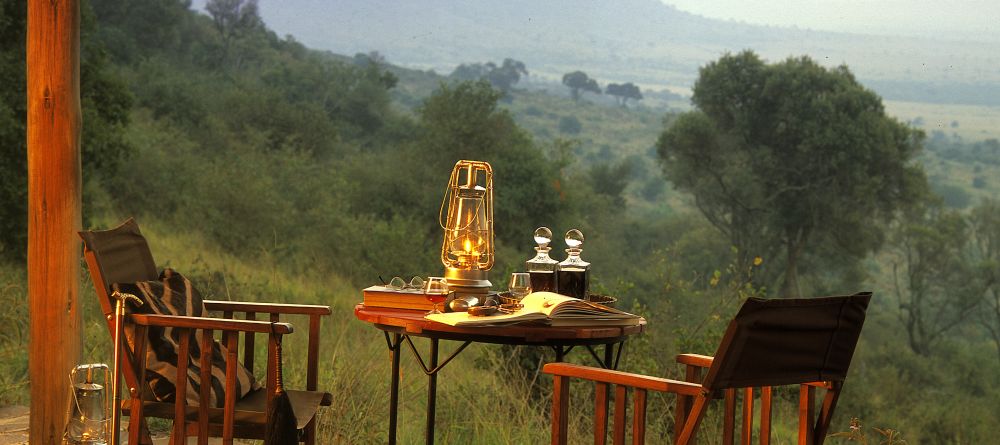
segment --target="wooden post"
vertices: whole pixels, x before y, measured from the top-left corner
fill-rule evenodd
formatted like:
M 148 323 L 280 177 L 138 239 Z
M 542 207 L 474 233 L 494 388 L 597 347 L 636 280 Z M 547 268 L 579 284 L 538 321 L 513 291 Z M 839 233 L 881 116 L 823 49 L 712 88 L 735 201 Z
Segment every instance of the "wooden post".
M 80 242 L 75 232 L 81 227 L 81 169 L 80 146 L 81 111 L 79 85 L 80 14 L 78 0 L 29 0 L 27 11 L 27 60 L 28 280 L 30 324 L 29 365 L 31 402 L 29 440 L 31 444 L 44 445 L 61 443 L 69 406 L 68 373 L 79 361 L 81 346 L 81 319 L 78 303 L 80 260 Z

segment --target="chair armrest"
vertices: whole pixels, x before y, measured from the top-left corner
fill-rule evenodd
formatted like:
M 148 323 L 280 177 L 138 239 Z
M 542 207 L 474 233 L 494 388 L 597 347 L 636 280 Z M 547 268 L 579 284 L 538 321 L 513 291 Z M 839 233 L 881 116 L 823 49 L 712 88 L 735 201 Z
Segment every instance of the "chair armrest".
M 332 314 L 330 306 L 319 305 L 285 304 L 257 302 L 226 301 L 216 300 L 204 300 L 204 304 L 207 310 L 223 312 L 225 317 L 229 317 L 237 312 L 270 314 L 271 320 L 277 321 L 280 315 L 304 315 L 309 317 L 308 340 L 306 359 L 306 390 L 313 391 L 318 389 L 320 336 L 322 317 Z M 251 335 L 244 341 L 244 365 L 252 372 L 254 365 L 253 354 L 254 340 Z
M 215 318 L 148 314 L 131 314 L 130 318 L 136 325 L 167 327 L 199 329 L 206 329 L 260 333 L 288 334 L 294 332 L 293 325 L 286 323 L 272 323 L 264 321 L 251 321 Z
M 618 371 L 566 363 L 550 363 L 543 366 L 543 372 L 555 375 L 582 379 L 605 383 L 628 386 L 643 389 L 687 395 L 698 395 L 702 393 L 702 386 L 698 384 L 654 377 Z
M 715 357 L 697 354 L 678 354 L 675 360 L 680 364 L 705 368 L 710 368 Z
M 212 311 L 222 311 L 245 312 L 286 314 L 301 315 L 330 315 L 332 312 L 329 306 L 319 305 L 283 304 L 255 302 L 225 301 L 217 300 L 204 300 L 206 309 Z

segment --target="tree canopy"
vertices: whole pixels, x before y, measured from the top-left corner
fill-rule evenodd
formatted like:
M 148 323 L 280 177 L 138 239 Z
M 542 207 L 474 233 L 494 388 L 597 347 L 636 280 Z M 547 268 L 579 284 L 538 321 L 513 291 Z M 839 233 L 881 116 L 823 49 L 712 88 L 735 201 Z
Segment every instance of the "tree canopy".
M 25 52 L 26 2 L 7 2 L 0 5 L 0 82 L 7 87 L 0 89 L 0 165 L 6 170 L 0 176 L 0 256 L 21 257 L 26 253 L 27 207 L 26 108 Z M 132 99 L 123 81 L 113 74 L 108 62 L 106 47 L 98 40 L 93 38 L 97 30 L 93 12 L 88 8 L 83 8 L 81 20 L 81 35 L 80 80 L 82 123 L 81 147 L 83 176 L 87 182 L 104 180 L 115 175 L 123 162 L 134 149 L 125 139 L 125 129 L 128 125 Z M 89 208 L 85 206 L 84 219 L 90 216 Z
M 563 84 L 570 88 L 572 97 L 574 101 L 578 101 L 583 92 L 591 92 L 597 94 L 601 94 L 601 89 L 597 83 L 597 81 L 591 78 L 585 73 L 581 71 L 576 71 L 565 74 L 562 79 Z
M 449 76 L 456 80 L 465 81 L 486 80 L 494 87 L 498 89 L 505 94 L 509 92 L 514 85 L 520 81 L 521 77 L 529 74 L 524 63 L 510 58 L 505 58 L 501 65 L 490 62 L 485 63 L 461 64 Z
M 637 101 L 643 98 L 639 87 L 630 82 L 623 84 L 615 84 L 617 83 L 608 84 L 604 93 L 615 97 L 619 104 L 623 107 L 627 106 L 627 102 L 629 99 L 633 99 Z
M 769 270 L 768 282 L 781 284 L 781 295 L 800 296 L 798 276 L 802 259 L 819 259 L 815 252 L 830 249 L 855 260 L 878 248 L 884 237 L 884 224 L 899 210 L 926 193 L 926 179 L 921 167 L 912 162 L 922 145 L 923 134 L 886 115 L 880 97 L 858 83 L 846 66 L 828 69 L 803 56 L 768 65 L 751 51 L 726 55 L 702 68 L 691 97 L 696 110 L 681 114 L 656 142 L 664 173 L 677 188 L 693 194 L 698 210 L 734 244 L 744 265 L 761 256 L 774 265 L 784 263 L 784 270 Z

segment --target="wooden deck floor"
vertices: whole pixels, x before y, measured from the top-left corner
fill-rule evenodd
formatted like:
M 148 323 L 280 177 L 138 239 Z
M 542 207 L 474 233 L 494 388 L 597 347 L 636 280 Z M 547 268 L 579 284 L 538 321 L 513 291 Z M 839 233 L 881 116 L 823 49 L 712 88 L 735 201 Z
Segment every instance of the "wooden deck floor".
M 8 406 L 4 407 L 0 407 L 0 445 L 19 445 L 28 443 L 29 413 L 29 408 L 22 406 Z
M 7 406 L 5 407 L 0 407 L 0 445 L 28 445 L 29 416 L 30 411 L 28 407 L 22 406 Z M 169 442 L 169 434 L 165 433 L 154 435 L 153 439 L 155 445 L 167 445 Z M 217 439 L 209 439 L 209 445 L 221 444 L 221 440 Z M 236 443 L 241 444 L 250 444 L 254 442 L 237 440 Z M 196 443 L 196 438 L 189 438 L 188 443 L 192 444 Z M 123 430 L 123 439 L 128 434 Z

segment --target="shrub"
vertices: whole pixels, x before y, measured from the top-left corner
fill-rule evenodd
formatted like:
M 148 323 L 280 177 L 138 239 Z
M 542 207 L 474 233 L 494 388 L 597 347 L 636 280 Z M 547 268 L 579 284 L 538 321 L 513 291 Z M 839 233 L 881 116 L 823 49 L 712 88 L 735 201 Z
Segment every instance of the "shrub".
M 568 134 L 578 134 L 582 129 L 582 125 L 576 117 L 572 116 L 565 116 L 560 118 L 559 125 L 559 129 L 561 133 Z

